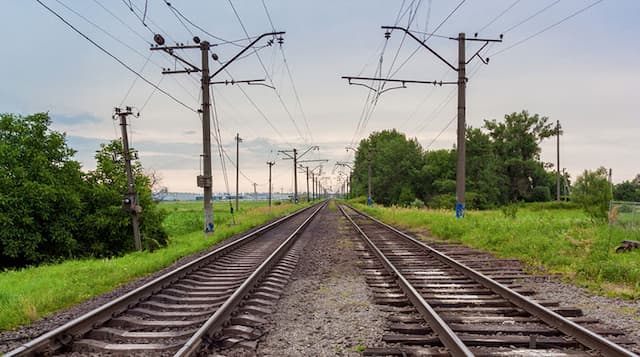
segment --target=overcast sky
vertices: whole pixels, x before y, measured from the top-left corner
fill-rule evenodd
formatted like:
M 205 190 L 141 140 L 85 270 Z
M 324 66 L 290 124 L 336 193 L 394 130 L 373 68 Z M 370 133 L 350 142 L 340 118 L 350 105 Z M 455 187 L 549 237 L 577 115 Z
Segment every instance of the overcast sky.
M 303 159 L 329 159 L 323 171 L 331 177 L 335 161 L 354 158 L 343 149 L 374 131 L 397 128 L 429 149 L 451 148 L 455 141 L 455 120 L 456 107 L 455 86 L 431 86 L 407 84 L 407 88 L 386 91 L 379 97 L 372 115 L 357 129 L 370 90 L 361 86 L 350 86 L 340 76 L 375 76 L 382 56 L 382 74 L 389 78 L 455 81 L 456 73 L 410 38 L 395 30 L 387 41 L 380 26 L 398 24 L 420 32 L 437 31 L 437 35 L 454 36 L 461 32 L 493 39 L 504 33 L 504 43 L 491 45 L 482 54 L 491 58 L 488 66 L 475 59 L 468 66 L 467 123 L 479 128 L 485 119 L 501 119 L 505 114 L 525 109 L 561 122 L 564 132 L 561 141 L 561 165 L 574 177 L 582 171 L 603 166 L 613 169 L 614 182 L 633 178 L 637 173 L 640 122 L 637 115 L 640 43 L 640 0 L 605 0 L 529 40 L 518 43 L 595 2 L 591 0 L 467 0 L 437 29 L 458 4 L 457 0 L 356 1 L 332 0 L 314 1 L 264 0 L 275 29 L 285 31 L 283 46 L 264 47 L 268 37 L 257 43 L 257 55 L 252 52 L 232 64 L 216 80 L 266 79 L 276 90 L 263 86 L 212 86 L 222 142 L 228 155 L 235 161 L 235 133 L 243 138 L 240 151 L 240 191 L 253 191 L 252 182 L 258 183 L 258 191 L 267 191 L 268 161 L 274 161 L 274 191 L 292 191 L 292 164 L 276 151 L 320 145 L 320 150 L 311 152 Z M 95 169 L 93 155 L 100 143 L 119 138 L 119 129 L 111 118 L 114 106 L 129 105 L 141 109 L 141 118 L 132 119 L 131 139 L 145 168 L 157 170 L 170 191 L 198 192 L 195 176 L 199 174 L 202 134 L 200 116 L 157 91 L 80 36 L 35 1 L 4 1 L 0 21 L 3 45 L 0 49 L 0 112 L 27 114 L 47 110 L 53 118 L 53 129 L 65 132 L 85 170 Z M 209 34 L 230 41 L 247 39 L 231 3 L 250 37 L 273 30 L 261 0 L 205 1 L 170 1 L 184 17 L 174 14 L 163 0 L 41 0 L 76 27 L 135 70 L 195 110 L 200 102 L 198 74 L 161 75 L 162 67 L 182 69 L 168 54 L 148 50 L 154 33 L 161 32 L 169 44 L 192 44 L 193 34 L 220 45 L 212 49 L 223 63 L 240 51 L 247 41 L 225 44 Z M 457 41 L 434 36 L 426 43 L 455 65 L 457 58 Z M 219 156 L 214 149 L 214 192 L 227 191 Z M 555 140 L 543 141 L 542 160 L 555 163 Z M 181 54 L 199 66 L 200 50 L 186 50 Z M 234 191 L 235 168 L 227 161 L 229 189 Z M 466 49 L 470 56 L 479 46 L 470 42 Z M 299 191 L 306 191 L 303 174 L 299 181 Z M 221 65 L 212 61 L 213 71 Z M 209 33 L 190 25 L 188 20 Z M 549 7 L 527 21 L 522 21 Z

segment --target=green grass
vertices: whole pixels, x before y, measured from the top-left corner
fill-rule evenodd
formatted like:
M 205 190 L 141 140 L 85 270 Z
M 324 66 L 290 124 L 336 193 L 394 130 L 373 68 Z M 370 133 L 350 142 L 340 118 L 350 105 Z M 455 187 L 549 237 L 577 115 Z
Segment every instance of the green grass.
M 453 211 L 373 207 L 357 204 L 356 207 L 388 223 L 407 228 L 420 229 L 427 229 L 432 236 L 445 240 L 461 242 L 469 246 L 489 251 L 502 258 L 515 258 L 525 262 L 531 272 L 561 273 L 568 280 L 598 293 L 631 299 L 640 298 L 640 250 L 622 254 L 616 254 L 613 249 L 624 239 L 638 239 L 638 235 L 617 227 L 610 228 L 606 223 L 593 223 L 581 210 L 552 208 L 546 209 L 538 205 L 531 207 L 526 205 L 518 210 L 516 218 L 506 218 L 500 210 L 490 211 L 469 211 L 464 219 L 456 219 Z
M 163 224 L 170 234 L 170 242 L 167 247 L 151 252 L 136 252 L 112 259 L 96 259 L 72 260 L 57 264 L 0 272 L 0 330 L 12 329 L 111 290 L 117 287 L 166 267 L 182 257 L 205 249 L 222 240 L 301 207 L 288 204 L 275 206 L 270 209 L 263 203 L 241 202 L 240 213 L 235 216 L 236 224 L 232 225 L 231 216 L 228 203 L 215 203 L 214 208 L 215 233 L 207 239 L 201 231 L 203 226 L 202 202 L 176 202 L 161 204 L 170 213 Z

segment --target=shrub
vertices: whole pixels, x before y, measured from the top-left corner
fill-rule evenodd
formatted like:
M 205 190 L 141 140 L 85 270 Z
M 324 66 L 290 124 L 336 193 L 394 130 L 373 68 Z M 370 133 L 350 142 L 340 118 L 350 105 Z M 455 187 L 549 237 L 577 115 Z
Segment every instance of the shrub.
M 535 202 L 546 202 L 551 200 L 551 194 L 550 190 L 548 186 L 536 186 L 533 190 L 531 197 L 531 200 Z
M 507 218 L 515 219 L 519 208 L 519 204 L 515 203 L 511 203 L 511 204 L 500 207 L 500 209 L 504 217 Z
M 572 194 L 572 200 L 579 204 L 584 210 L 587 215 L 594 221 L 606 221 L 608 217 L 609 204 L 612 198 L 612 190 L 611 185 L 608 181 L 608 176 L 606 168 L 601 167 L 593 171 L 585 170 L 582 175 L 577 178 Z
M 411 203 L 410 205 L 413 209 L 414 208 L 420 209 L 425 208 L 425 203 L 421 200 L 419 198 L 415 198 Z
M 456 201 L 455 195 L 451 194 L 440 194 L 442 195 L 437 195 L 432 198 L 429 202 L 429 207 L 433 208 L 452 209 L 455 207 Z

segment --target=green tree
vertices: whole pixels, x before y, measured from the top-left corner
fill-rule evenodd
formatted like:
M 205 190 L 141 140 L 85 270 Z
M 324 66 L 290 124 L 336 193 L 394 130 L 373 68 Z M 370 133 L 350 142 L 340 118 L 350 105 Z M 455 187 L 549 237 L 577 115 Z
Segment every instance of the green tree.
M 122 160 L 115 160 L 111 153 L 122 153 L 122 145 L 116 141 L 103 146 L 96 156 L 98 169 L 87 174 L 82 173 L 79 163 L 71 158 L 76 152 L 67 146 L 64 134 L 49 129 L 51 122 L 47 113 L 39 113 L 23 117 L 9 114 L 0 114 L 0 268 L 31 265 L 77 257 L 118 255 L 133 249 L 133 243 L 130 216 L 122 210 L 121 201 L 127 186 Z M 161 225 L 164 216 L 151 198 L 150 179 L 143 174 L 141 165 L 136 162 L 134 171 L 139 202 L 143 208 L 141 225 L 144 244 L 148 249 L 166 244 L 167 236 Z
M 501 172 L 500 167 L 491 137 L 480 129 L 469 127 L 466 133 L 466 167 L 467 207 L 471 209 L 485 209 L 496 206 L 508 200 L 508 177 Z
M 51 122 L 47 113 L 39 113 L 27 116 L 19 116 L 8 114 L 0 114 L 0 262 L 0 267 L 21 266 L 70 257 L 74 255 L 78 247 L 77 221 L 82 215 L 81 190 L 83 183 L 79 163 L 71 159 L 75 151 L 67 146 L 64 134 L 48 129 Z
M 447 204 L 452 201 L 455 205 L 455 196 L 454 196 L 456 181 L 456 154 L 454 150 L 442 150 L 427 151 L 424 155 L 424 163 L 420 171 L 419 181 L 419 187 L 425 202 L 432 208 L 452 208 Z
M 614 191 L 613 196 L 615 200 L 623 201 L 627 201 L 640 202 L 640 187 L 637 182 L 631 181 L 623 181 L 623 182 L 614 186 Z
M 87 204 L 85 218 L 83 222 L 83 229 L 85 233 L 84 246 L 93 256 L 106 256 L 123 254 L 134 249 L 134 244 L 132 236 L 131 215 L 122 209 L 122 201 L 128 185 L 125 173 L 125 166 L 122 154 L 123 150 L 122 143 L 116 139 L 106 144 L 101 144 L 100 149 L 95 156 L 97 164 L 96 170 L 89 172 L 86 176 L 86 180 L 89 184 L 89 189 L 85 192 L 88 196 L 86 200 Z M 161 224 L 165 214 L 152 199 L 150 176 L 145 175 L 139 161 L 132 161 L 132 167 L 138 204 L 143 208 L 140 217 L 140 226 L 143 244 L 147 248 L 153 248 L 167 244 L 168 237 Z
M 601 167 L 593 171 L 585 170 L 582 175 L 578 176 L 571 192 L 572 200 L 580 205 L 593 220 L 600 221 L 606 221 L 608 216 L 609 205 L 612 198 L 612 190 L 611 185 L 608 181 L 608 174 L 606 168 Z
M 540 142 L 544 139 L 557 134 L 557 128 L 549 121 L 548 117 L 542 117 L 537 114 L 531 115 L 525 109 L 521 112 L 505 115 L 504 123 L 494 120 L 485 120 L 484 125 L 492 139 L 497 161 L 501 166 L 501 174 L 507 177 L 508 185 L 508 201 L 532 200 L 533 188 L 539 186 L 548 186 L 545 170 L 540 161 Z
M 354 189 L 357 195 L 367 195 L 367 187 L 368 157 L 371 152 L 373 200 L 386 205 L 396 204 L 409 205 L 415 197 L 418 189 L 417 184 L 417 177 L 422 164 L 422 148 L 416 139 L 407 139 L 405 135 L 393 129 L 373 133 L 367 138 L 361 141 L 356 155 L 354 169 Z

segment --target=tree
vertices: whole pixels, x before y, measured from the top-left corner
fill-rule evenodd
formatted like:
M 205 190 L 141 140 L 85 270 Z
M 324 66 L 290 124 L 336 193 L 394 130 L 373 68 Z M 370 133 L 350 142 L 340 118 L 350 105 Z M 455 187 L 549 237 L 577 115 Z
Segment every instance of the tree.
M 78 232 L 76 223 L 82 212 L 81 194 L 82 176 L 79 163 L 71 159 L 75 151 L 67 146 L 64 134 L 53 131 L 48 128 L 51 122 L 47 113 L 39 113 L 24 117 L 8 114 L 0 114 L 0 255 L 1 267 L 29 265 L 73 256 L 78 248 Z
M 449 201 L 455 203 L 455 197 L 454 195 L 456 184 L 455 180 L 456 176 L 456 153 L 452 150 L 436 150 L 434 151 L 429 151 L 424 154 L 424 163 L 420 171 L 419 181 L 419 187 L 425 202 L 432 208 L 449 208 L 454 207 L 448 205 Z
M 531 115 L 525 110 L 521 112 L 505 115 L 505 121 L 501 122 L 485 120 L 484 126 L 493 140 L 494 150 L 498 162 L 501 166 L 501 173 L 506 176 L 508 183 L 508 201 L 531 200 L 534 187 L 546 185 L 546 173 L 540 159 L 540 142 L 544 139 L 555 135 L 558 129 L 549 121 L 548 117 L 542 117 L 537 114 Z
M 593 220 L 602 221 L 606 221 L 608 215 L 609 205 L 612 198 L 612 190 L 611 185 L 608 181 L 607 168 L 601 167 L 593 171 L 585 170 L 582 175 L 577 177 L 575 184 L 572 189 L 571 195 L 574 202 L 578 203 Z
M 100 149 L 96 154 L 97 168 L 86 175 L 86 180 L 89 184 L 86 213 L 83 222 L 83 230 L 86 236 L 84 240 L 85 249 L 94 256 L 106 256 L 123 254 L 134 249 L 130 214 L 122 209 L 122 199 L 128 187 L 123 156 L 123 147 L 121 142 L 116 139 L 106 144 L 101 144 Z M 143 246 L 151 249 L 166 245 L 168 237 L 161 224 L 165 214 L 153 200 L 151 190 L 153 177 L 146 176 L 139 161 L 133 161 L 132 166 L 138 204 L 143 207 L 140 217 L 140 224 Z
M 508 177 L 501 170 L 491 137 L 480 129 L 469 127 L 466 133 L 466 164 L 467 204 L 467 208 L 486 209 L 508 201 Z
M 100 257 L 121 254 L 134 249 L 130 216 L 122 210 L 122 198 L 127 186 L 123 163 L 115 154 L 123 152 L 121 144 L 116 141 L 103 145 L 97 155 L 97 169 L 87 174 L 82 173 L 79 163 L 71 158 L 76 152 L 67 146 L 64 134 L 48 129 L 51 122 L 47 113 L 40 113 L 24 117 L 8 114 L 0 114 L 0 268 L 25 266 L 78 257 Z M 151 200 L 150 179 L 142 173 L 141 165 L 136 162 L 134 171 L 139 201 L 143 208 L 141 227 L 144 247 L 151 248 L 166 244 L 167 236 L 161 225 L 164 215 Z
M 615 200 L 626 201 L 640 202 L 640 187 L 636 181 L 623 181 L 622 183 L 615 185 L 614 190 L 613 196 Z
M 417 177 L 422 164 L 422 148 L 416 139 L 407 139 L 405 135 L 398 132 L 395 129 L 372 133 L 368 138 L 361 141 L 356 155 L 354 169 L 354 190 L 359 195 L 367 195 L 368 157 L 371 152 L 372 168 L 372 188 L 374 201 L 387 205 L 396 204 L 409 205 L 415 197 L 418 189 L 417 184 Z

